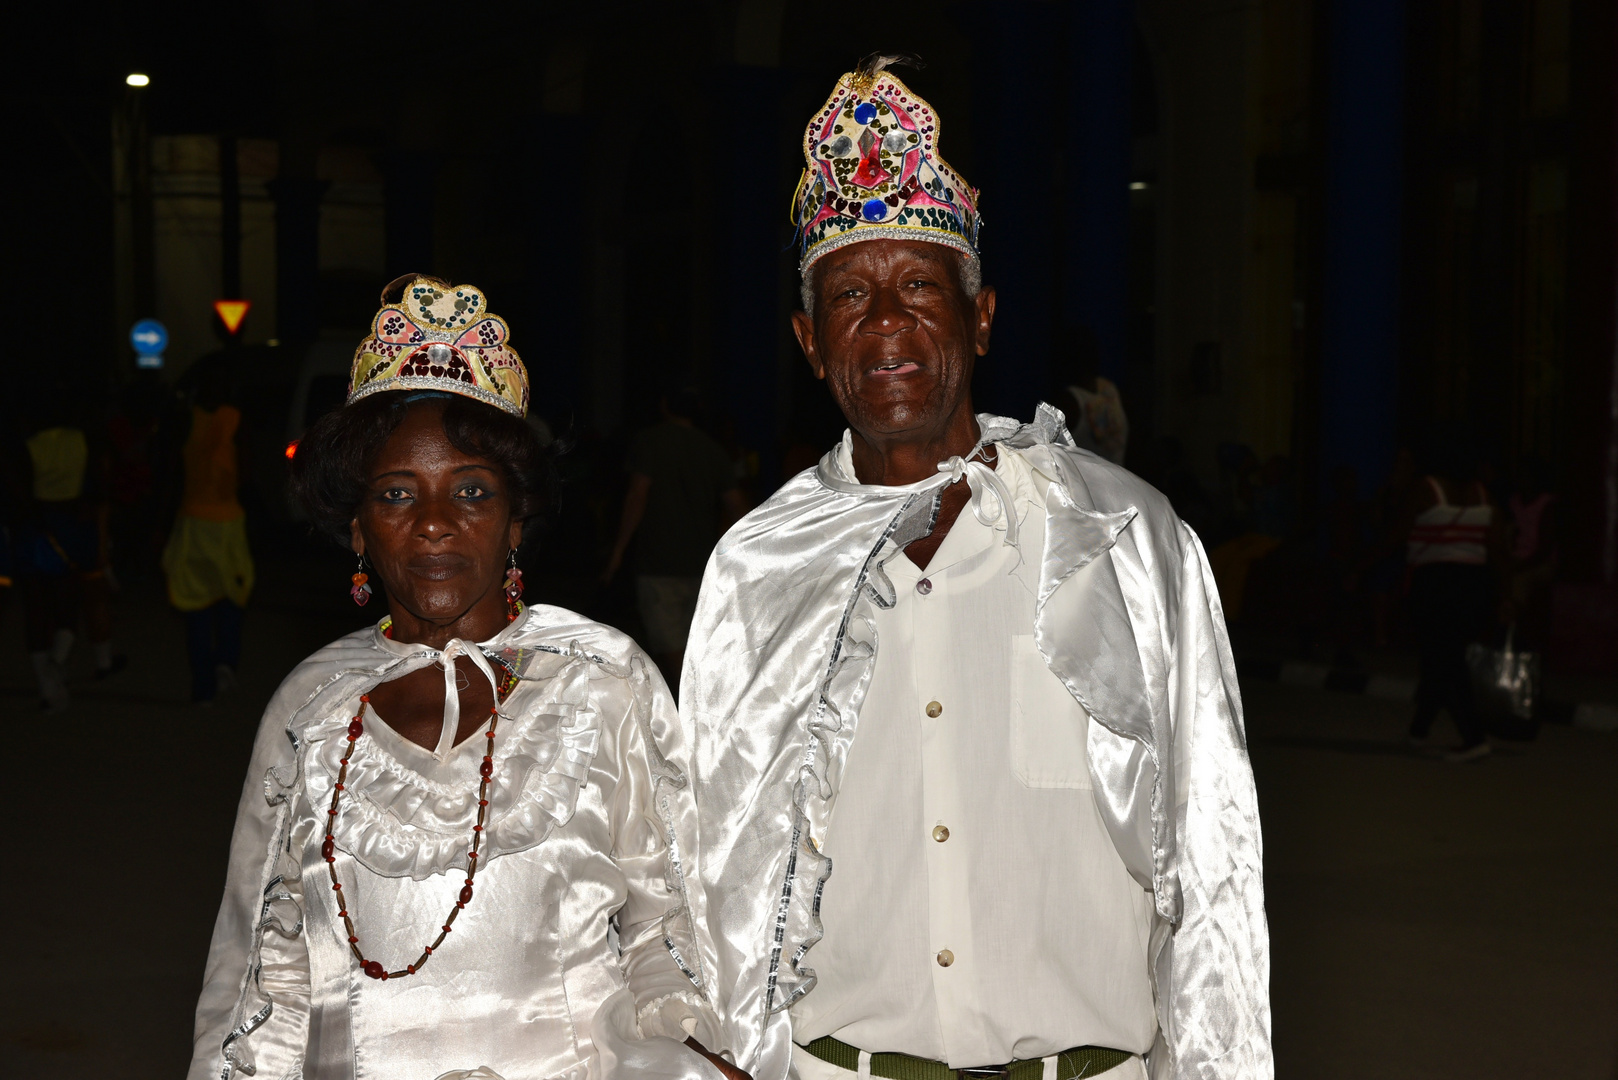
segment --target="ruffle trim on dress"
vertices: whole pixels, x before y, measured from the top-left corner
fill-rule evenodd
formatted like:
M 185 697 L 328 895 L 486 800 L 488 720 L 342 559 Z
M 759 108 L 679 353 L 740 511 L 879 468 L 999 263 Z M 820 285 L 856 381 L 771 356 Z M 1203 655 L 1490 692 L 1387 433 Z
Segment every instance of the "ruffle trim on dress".
M 301 910 L 285 883 L 289 880 L 297 881 L 302 873 L 299 864 L 287 851 L 287 841 L 290 836 L 290 801 L 282 799 L 264 873 L 266 879 L 259 916 L 253 931 L 246 970 L 243 975 L 230 1025 L 221 1045 L 222 1066 L 219 1080 L 232 1080 L 240 1075 L 254 1075 L 258 1070 L 248 1037 L 268 1020 L 275 1005 L 261 986 L 263 940 L 265 934 L 273 931 L 289 938 L 301 936 L 305 925 Z M 295 1070 L 301 1075 L 301 1064 Z
M 526 850 L 544 842 L 555 828 L 571 820 L 601 741 L 600 719 L 590 702 L 587 683 L 593 663 L 579 658 L 555 676 L 548 691 L 526 705 L 517 716 L 506 717 L 497 736 L 482 858 L 489 860 Z M 424 880 L 451 870 L 467 870 L 470 834 L 479 810 L 476 784 L 442 784 L 419 774 L 366 734 L 353 744 L 343 798 L 333 831 L 338 846 L 375 874 Z M 305 783 L 307 796 L 315 806 L 327 805 L 348 743 L 345 735 L 349 716 L 345 710 L 315 724 L 304 732 L 310 765 Z

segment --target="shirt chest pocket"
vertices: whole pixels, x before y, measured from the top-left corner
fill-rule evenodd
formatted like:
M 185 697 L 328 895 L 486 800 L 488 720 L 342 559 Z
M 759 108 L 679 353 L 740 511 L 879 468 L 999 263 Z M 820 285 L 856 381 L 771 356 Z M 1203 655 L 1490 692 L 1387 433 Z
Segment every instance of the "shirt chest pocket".
M 1032 635 L 1013 635 L 1010 680 L 1010 754 L 1013 771 L 1027 788 L 1091 789 L 1092 785 L 1087 758 L 1088 716 L 1059 679 L 1051 673 L 1037 649 Z

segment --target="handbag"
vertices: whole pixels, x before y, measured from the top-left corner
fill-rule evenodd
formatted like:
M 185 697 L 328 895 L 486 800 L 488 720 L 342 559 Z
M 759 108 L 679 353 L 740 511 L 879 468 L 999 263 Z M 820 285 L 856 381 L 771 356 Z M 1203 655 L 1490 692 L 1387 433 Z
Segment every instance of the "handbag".
M 1469 644 L 1466 653 L 1475 706 L 1492 731 L 1505 738 L 1530 739 L 1536 734 L 1535 707 L 1542 689 L 1541 659 L 1537 653 L 1515 650 L 1514 645 L 1515 623 L 1508 627 L 1503 648 L 1493 649 L 1480 643 Z

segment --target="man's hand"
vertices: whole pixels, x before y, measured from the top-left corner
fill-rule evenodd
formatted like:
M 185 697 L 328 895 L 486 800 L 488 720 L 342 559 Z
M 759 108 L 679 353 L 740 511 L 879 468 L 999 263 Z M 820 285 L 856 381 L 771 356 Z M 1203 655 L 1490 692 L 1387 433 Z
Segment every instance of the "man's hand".
M 688 1037 L 685 1044 L 706 1058 L 729 1080 L 752 1080 L 751 1076 L 720 1056 L 710 1052 L 700 1043 L 693 1038 Z

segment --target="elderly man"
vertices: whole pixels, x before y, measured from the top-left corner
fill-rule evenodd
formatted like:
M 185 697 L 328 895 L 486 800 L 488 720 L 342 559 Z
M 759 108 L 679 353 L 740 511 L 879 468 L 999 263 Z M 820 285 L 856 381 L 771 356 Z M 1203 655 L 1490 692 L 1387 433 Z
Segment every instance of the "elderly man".
M 1231 653 L 1204 552 L 1161 495 L 1119 467 L 1073 446 L 1059 412 L 1043 406 L 1031 425 L 972 412 L 972 366 L 989 348 L 996 294 L 980 284 L 975 194 L 938 155 L 938 115 L 877 60 L 844 77 L 805 134 L 808 169 L 797 196 L 804 306 L 793 326 L 813 373 L 827 382 L 850 426 L 841 444 L 730 530 L 709 561 L 684 667 L 681 709 L 693 733 L 697 824 L 687 842 L 706 894 L 699 974 L 729 1015 L 726 1052 L 759 1080 L 1008 1078 L 1014 1080 L 1271 1077 L 1272 1071 L 1259 822 Z

